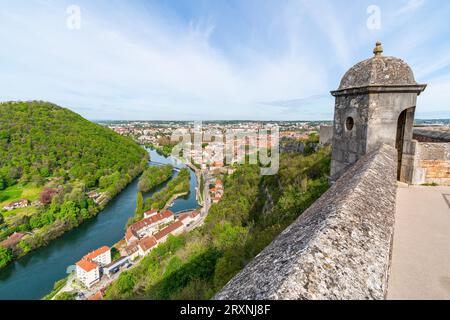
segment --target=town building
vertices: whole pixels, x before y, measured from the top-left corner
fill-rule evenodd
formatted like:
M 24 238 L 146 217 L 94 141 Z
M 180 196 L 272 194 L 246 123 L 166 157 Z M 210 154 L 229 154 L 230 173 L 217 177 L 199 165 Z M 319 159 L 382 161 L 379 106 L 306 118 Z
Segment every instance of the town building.
M 5 240 L 1 242 L 0 241 L 0 246 L 7 248 L 11 248 L 18 244 L 21 240 L 27 234 L 20 232 L 15 232 L 15 233 L 11 235 Z
M 104 246 L 94 251 L 83 257 L 84 260 L 92 261 L 93 262 L 103 267 L 103 266 L 107 265 L 111 263 L 111 255 L 110 248 L 106 246 Z
M 154 209 L 151 210 L 144 213 L 144 218 L 149 218 L 158 214 L 159 213 L 158 210 Z
M 139 257 L 139 250 L 137 241 L 136 241 L 125 247 L 123 249 L 121 253 L 124 255 L 129 257 L 129 259 L 133 261 Z
M 103 273 L 109 277 L 110 277 L 114 274 L 120 270 L 120 268 L 130 263 L 130 257 L 126 256 L 124 256 L 119 259 L 103 267 Z
M 223 182 L 221 180 L 217 179 L 215 183 L 215 187 L 211 188 L 210 190 L 211 196 L 212 194 L 213 203 L 219 203 L 223 196 L 224 192 L 223 186 Z
M 104 295 L 106 290 L 104 289 L 102 289 L 100 290 L 90 297 L 87 299 L 90 301 L 98 301 L 103 299 Z
M 85 286 L 89 288 L 91 287 L 100 281 L 100 270 L 99 266 L 95 263 L 87 260 L 82 259 L 76 263 L 76 275 L 78 280 L 82 282 Z
M 29 200 L 25 199 L 21 199 L 23 200 L 20 200 L 12 202 L 6 206 L 3 207 L 4 210 L 9 211 L 20 208 L 28 207 L 30 203 Z
M 100 196 L 100 193 L 99 193 L 95 191 L 90 191 L 92 192 L 87 193 L 87 195 L 89 199 L 93 199 L 94 200 Z
M 137 243 L 138 251 L 140 256 L 146 256 L 156 245 L 157 247 L 157 241 L 155 237 L 153 236 L 149 236 L 151 237 L 146 237 L 142 239 Z
M 139 236 L 134 230 L 131 226 L 127 228 L 125 235 L 125 240 L 128 246 L 129 245 L 136 243 L 139 239 Z
M 178 220 L 179 221 L 186 227 L 187 227 L 192 224 L 192 223 L 197 221 L 200 217 L 200 215 L 198 211 L 193 211 L 191 212 L 186 212 L 179 215 Z
M 128 227 L 125 235 L 125 239 L 128 245 L 145 237 L 151 235 L 159 230 L 159 228 L 163 225 L 173 222 L 175 217 L 172 211 L 167 210 L 160 213 L 154 213 L 148 212 L 148 217 L 135 223 Z
M 150 217 L 144 220 L 155 218 L 160 219 L 156 221 L 164 221 L 164 224 L 169 222 L 170 224 L 160 230 L 153 228 L 149 228 L 150 224 L 146 223 L 134 224 L 127 229 L 126 237 L 127 246 L 124 246 L 121 250 L 121 254 L 128 257 L 131 260 L 135 260 L 140 256 L 142 257 L 147 255 L 160 243 L 165 242 L 170 234 L 175 236 L 183 233 L 188 226 L 194 222 L 198 221 L 200 219 L 200 215 L 198 211 L 194 211 L 182 213 L 174 222 L 173 220 L 174 216 L 172 212 L 168 211 L 161 213 L 149 212 Z M 159 226 L 163 225 L 162 223 L 158 223 Z M 156 233 L 152 231 L 157 230 Z
M 81 281 L 85 285 L 89 288 L 100 281 L 102 268 L 112 263 L 111 262 L 111 252 L 109 247 L 104 246 L 84 256 L 81 260 L 76 263 L 76 273 L 77 279 Z
M 165 242 L 170 234 L 175 235 L 173 236 L 179 235 L 184 232 L 185 227 L 183 223 L 181 221 L 177 220 L 171 224 L 155 234 L 154 235 L 154 236 L 158 243 L 160 243 Z

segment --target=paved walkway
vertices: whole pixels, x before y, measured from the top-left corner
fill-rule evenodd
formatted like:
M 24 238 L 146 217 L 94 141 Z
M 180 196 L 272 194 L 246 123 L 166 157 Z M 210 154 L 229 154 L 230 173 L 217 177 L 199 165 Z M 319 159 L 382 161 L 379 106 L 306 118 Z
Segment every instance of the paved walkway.
M 450 187 L 410 187 L 398 189 L 396 218 L 391 271 L 388 294 L 388 299 L 450 299 Z

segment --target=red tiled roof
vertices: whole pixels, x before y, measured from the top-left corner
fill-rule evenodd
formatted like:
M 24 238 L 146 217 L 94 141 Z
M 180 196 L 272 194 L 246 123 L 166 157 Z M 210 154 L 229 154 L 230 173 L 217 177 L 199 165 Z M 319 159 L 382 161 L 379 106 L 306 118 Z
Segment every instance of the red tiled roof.
M 191 217 L 194 218 L 199 215 L 199 212 L 198 211 L 194 211 L 191 213 Z
M 156 241 L 155 237 L 151 236 L 152 237 L 146 237 L 141 240 L 138 242 L 138 246 L 144 251 L 146 251 L 152 248 L 157 245 L 157 241 Z
M 132 244 L 126 247 L 125 246 L 125 250 L 127 254 L 127 255 L 131 255 L 137 251 L 138 251 L 138 245 L 136 242 Z
M 152 215 L 158 213 L 158 210 L 153 209 L 144 213 L 146 214 L 144 215 Z
M 20 232 L 16 232 L 8 237 L 7 239 L 1 242 L 0 241 L 0 246 L 7 248 L 11 247 L 17 244 L 25 235 L 25 234 Z
M 162 213 L 146 218 L 135 223 L 130 226 L 130 227 L 133 231 L 137 231 L 149 226 L 162 220 L 174 216 L 174 215 L 171 211 L 167 210 Z
M 97 301 L 102 300 L 103 296 L 103 295 L 100 291 L 88 298 L 89 301 Z
M 174 214 L 172 211 L 168 210 L 167 210 L 163 212 L 162 211 L 162 216 L 165 220 L 165 218 L 169 218 L 175 215 Z
M 83 259 L 76 263 L 77 266 L 81 268 L 87 272 L 89 272 L 97 268 L 98 267 L 97 264 L 94 263 L 90 261 Z
M 137 239 L 137 237 L 134 233 L 131 227 L 128 227 L 126 231 L 125 237 L 126 241 L 129 241 L 132 237 L 136 237 Z
M 100 290 L 89 298 L 88 299 L 88 300 L 93 301 L 95 301 L 102 300 L 105 292 L 105 289 L 102 289 Z
M 96 258 L 98 256 L 110 250 L 110 248 L 106 246 L 104 246 L 94 251 L 83 257 L 83 259 L 88 260 L 92 260 Z
M 160 231 L 158 233 L 154 234 L 154 236 L 158 241 L 166 236 L 170 234 L 174 231 L 178 229 L 183 227 L 183 224 L 181 223 L 182 222 L 178 220 L 176 221 Z
M 140 230 L 154 223 L 153 221 L 153 217 L 149 217 L 139 221 L 131 225 L 130 228 L 134 231 Z
M 181 214 L 178 218 L 179 221 L 183 221 L 190 217 L 190 214 L 184 213 L 185 214 Z
M 192 211 L 188 212 L 185 212 L 181 214 L 178 216 L 178 220 L 183 221 L 188 218 L 193 218 L 197 216 L 198 214 L 198 212 L 196 211 Z
M 19 232 L 15 232 L 15 233 L 9 236 L 8 239 L 9 240 L 18 240 L 24 237 L 26 235 L 23 233 Z

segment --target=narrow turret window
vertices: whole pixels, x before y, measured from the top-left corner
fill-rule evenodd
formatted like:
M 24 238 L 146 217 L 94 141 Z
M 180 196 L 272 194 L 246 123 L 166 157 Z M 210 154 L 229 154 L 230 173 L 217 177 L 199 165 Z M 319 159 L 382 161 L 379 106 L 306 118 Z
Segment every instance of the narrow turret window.
M 346 127 L 347 131 L 351 131 L 353 129 L 354 125 L 354 121 L 352 117 L 348 117 L 346 120 Z

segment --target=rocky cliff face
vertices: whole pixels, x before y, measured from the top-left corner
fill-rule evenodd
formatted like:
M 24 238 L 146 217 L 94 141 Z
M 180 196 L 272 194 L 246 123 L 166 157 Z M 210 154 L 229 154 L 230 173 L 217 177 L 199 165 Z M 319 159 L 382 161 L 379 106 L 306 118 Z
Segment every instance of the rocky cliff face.
M 386 294 L 394 223 L 396 187 L 396 150 L 392 147 L 385 145 L 378 150 L 363 157 L 352 167 L 315 203 L 294 223 L 288 228 L 271 244 L 258 255 L 248 266 L 233 279 L 216 295 L 214 299 L 245 299 L 249 300 L 278 299 L 384 299 Z

